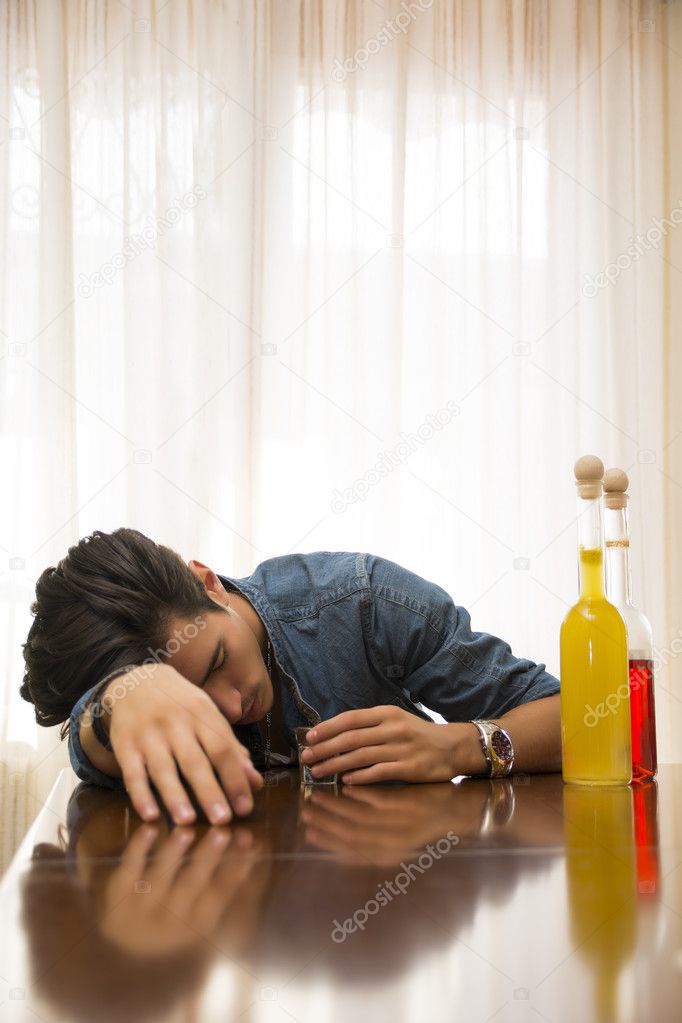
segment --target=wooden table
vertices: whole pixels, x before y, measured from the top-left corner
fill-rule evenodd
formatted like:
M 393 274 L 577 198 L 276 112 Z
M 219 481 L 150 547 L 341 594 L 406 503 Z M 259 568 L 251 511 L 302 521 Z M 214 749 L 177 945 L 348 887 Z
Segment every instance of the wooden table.
M 592 790 L 563 785 L 560 775 L 522 775 L 506 780 L 460 779 L 454 783 L 301 790 L 296 770 L 269 772 L 252 816 L 232 827 L 170 827 L 168 821 L 143 825 L 122 795 L 79 784 L 70 771 L 61 771 L 44 808 L 17 853 L 0 888 L 2 939 L 0 958 L 2 1022 L 171 1020 L 306 1023 L 385 1021 L 582 1021 L 679 1021 L 682 1002 L 682 843 L 678 809 L 682 804 L 682 765 L 662 765 L 654 785 Z

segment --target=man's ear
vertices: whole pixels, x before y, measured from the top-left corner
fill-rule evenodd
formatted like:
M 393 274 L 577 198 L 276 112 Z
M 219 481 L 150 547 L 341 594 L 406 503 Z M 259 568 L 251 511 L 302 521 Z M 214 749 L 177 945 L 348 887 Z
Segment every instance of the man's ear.
M 226 607 L 229 603 L 229 595 L 215 572 L 201 562 L 191 559 L 188 564 L 189 569 L 204 586 L 209 596 L 222 606 Z

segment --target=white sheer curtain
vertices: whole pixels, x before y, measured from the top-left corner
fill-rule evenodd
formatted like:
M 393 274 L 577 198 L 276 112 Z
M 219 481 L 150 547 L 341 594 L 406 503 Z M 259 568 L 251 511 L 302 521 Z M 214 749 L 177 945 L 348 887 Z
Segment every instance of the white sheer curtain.
M 296 550 L 369 550 L 393 558 L 446 587 L 472 613 L 473 627 L 504 635 L 516 653 L 544 661 L 558 674 L 558 626 L 576 591 L 573 460 L 587 450 L 630 472 L 635 595 L 652 619 L 661 658 L 657 689 L 660 759 L 679 759 L 680 700 L 675 681 L 680 632 L 682 426 L 677 402 L 682 231 L 671 219 L 635 258 L 627 246 L 680 206 L 680 128 L 673 115 L 682 77 L 682 21 L 679 3 L 425 0 L 261 2 L 164 0 L 45 3 L 3 0 L 0 93 L 0 356 L 3 500 L 0 509 L 4 762 L 14 782 L 17 821 L 33 816 L 67 753 L 55 730 L 40 730 L 17 693 L 35 578 L 90 530 L 130 525 L 231 575 L 247 574 L 264 557 Z

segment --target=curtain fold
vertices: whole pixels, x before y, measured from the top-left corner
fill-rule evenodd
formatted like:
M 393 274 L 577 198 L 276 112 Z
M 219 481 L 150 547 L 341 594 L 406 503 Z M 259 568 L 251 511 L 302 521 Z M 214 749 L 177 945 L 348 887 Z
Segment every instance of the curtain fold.
M 230 575 L 248 574 L 265 557 L 297 550 L 369 550 L 394 559 L 442 585 L 471 612 L 473 627 L 503 635 L 515 651 L 558 671 L 558 627 L 576 592 L 574 459 L 589 450 L 630 473 L 634 596 L 652 620 L 659 660 L 656 690 L 660 760 L 679 760 L 679 696 L 682 433 L 677 397 L 682 259 L 680 130 L 674 101 L 681 87 L 682 19 L 680 3 L 504 0 L 416 0 L 398 3 L 141 0 L 135 4 L 3 0 L 0 10 L 4 70 L 0 79 L 0 407 L 3 495 L 0 517 L 4 763 L 25 765 L 29 799 L 15 802 L 30 817 L 67 759 L 56 730 L 40 730 L 18 692 L 35 579 L 81 536 L 127 524 Z

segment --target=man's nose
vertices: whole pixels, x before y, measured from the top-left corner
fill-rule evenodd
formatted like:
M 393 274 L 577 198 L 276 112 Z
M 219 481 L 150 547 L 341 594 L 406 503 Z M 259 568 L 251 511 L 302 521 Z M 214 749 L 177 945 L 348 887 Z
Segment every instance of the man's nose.
M 237 721 L 242 715 L 242 698 L 240 693 L 236 689 L 232 688 L 226 698 L 228 707 L 227 716 L 231 724 Z
M 242 699 L 240 693 L 232 686 L 226 687 L 216 688 L 212 694 L 213 698 L 231 725 L 239 720 L 242 715 Z

